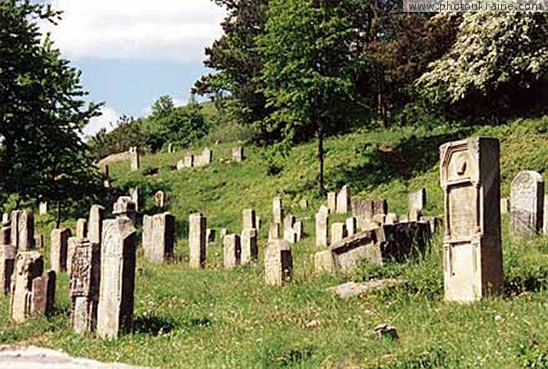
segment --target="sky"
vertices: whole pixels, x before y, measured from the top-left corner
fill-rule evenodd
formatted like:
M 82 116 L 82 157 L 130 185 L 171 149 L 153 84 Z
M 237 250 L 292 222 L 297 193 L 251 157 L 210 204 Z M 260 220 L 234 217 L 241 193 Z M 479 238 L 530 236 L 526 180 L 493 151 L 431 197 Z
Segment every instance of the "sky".
M 73 65 L 82 71 L 82 84 L 90 94 L 88 100 L 105 103 L 101 117 L 94 118 L 84 130 L 85 135 L 91 135 L 103 127 L 108 128 L 123 114 L 135 117 L 144 116 L 150 112 L 150 106 L 159 96 L 167 94 L 173 97 L 178 106 L 188 101 L 190 88 L 201 75 L 209 71 L 203 65 L 204 49 L 222 34 L 220 23 L 226 13 L 211 0 L 156 0 L 152 1 L 132 0 L 50 0 L 54 9 L 63 10 L 62 21 L 56 26 L 49 26 L 45 31 L 50 31 L 55 44 L 62 52 L 63 57 L 69 59 Z

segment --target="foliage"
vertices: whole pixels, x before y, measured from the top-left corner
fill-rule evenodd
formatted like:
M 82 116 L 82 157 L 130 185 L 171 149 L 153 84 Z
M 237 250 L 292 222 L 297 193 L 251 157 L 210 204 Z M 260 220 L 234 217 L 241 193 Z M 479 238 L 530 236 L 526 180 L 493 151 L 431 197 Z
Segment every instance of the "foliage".
M 471 119 L 491 114 L 498 118 L 513 115 L 517 112 L 546 106 L 546 88 L 548 88 L 548 18 L 542 13 L 499 13 L 471 12 L 463 15 L 456 40 L 448 53 L 430 65 L 430 70 L 417 81 L 418 85 L 424 92 L 424 96 L 441 112 Z
M 60 13 L 52 10 L 49 6 L 18 0 L 8 0 L 0 3 L 0 123 L 2 175 L 1 183 L 3 195 L 17 193 L 21 200 L 39 199 L 52 200 L 62 200 L 93 195 L 100 184 L 100 177 L 92 165 L 91 157 L 80 136 L 82 127 L 98 112 L 98 104 L 87 104 L 81 99 L 87 94 L 80 84 L 80 72 L 72 67 L 68 61 L 61 58 L 59 50 L 55 48 L 47 36 L 43 39 L 38 23 L 43 22 L 55 23 L 59 18 Z
M 139 120 L 135 121 L 132 117 L 125 116 L 121 116 L 115 125 L 115 128 L 109 132 L 104 128 L 103 128 L 88 140 L 88 144 L 94 154 L 95 159 L 99 160 L 109 155 L 126 151 L 131 147 L 135 146 L 140 147 L 144 146 L 145 138 L 142 132 L 140 122 Z

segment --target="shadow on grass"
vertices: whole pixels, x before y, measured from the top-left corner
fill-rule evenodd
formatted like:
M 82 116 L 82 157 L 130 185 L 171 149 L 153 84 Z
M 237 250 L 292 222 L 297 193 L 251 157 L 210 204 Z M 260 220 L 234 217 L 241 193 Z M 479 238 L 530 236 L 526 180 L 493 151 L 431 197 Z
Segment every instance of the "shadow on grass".
M 134 332 L 137 333 L 150 335 L 155 336 L 162 334 L 168 333 L 174 329 L 175 325 L 171 322 L 164 318 L 154 316 L 150 317 L 140 317 L 135 320 L 134 325 Z

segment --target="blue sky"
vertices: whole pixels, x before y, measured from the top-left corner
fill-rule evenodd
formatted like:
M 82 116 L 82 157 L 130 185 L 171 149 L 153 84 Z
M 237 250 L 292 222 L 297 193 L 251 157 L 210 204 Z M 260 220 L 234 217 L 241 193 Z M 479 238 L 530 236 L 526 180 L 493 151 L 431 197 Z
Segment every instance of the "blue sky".
M 152 1 L 130 0 L 50 0 L 54 8 L 64 11 L 63 18 L 58 26 L 48 27 L 53 39 L 62 52 L 82 73 L 82 83 L 90 93 L 90 100 L 106 102 L 101 117 L 94 118 L 85 130 L 88 135 L 103 127 L 109 128 L 111 123 L 123 114 L 136 117 L 146 115 L 151 105 L 160 95 L 170 94 L 179 105 L 188 102 L 190 87 L 206 70 L 203 66 L 204 48 L 222 34 L 220 23 L 226 13 L 210 0 L 158 0 Z

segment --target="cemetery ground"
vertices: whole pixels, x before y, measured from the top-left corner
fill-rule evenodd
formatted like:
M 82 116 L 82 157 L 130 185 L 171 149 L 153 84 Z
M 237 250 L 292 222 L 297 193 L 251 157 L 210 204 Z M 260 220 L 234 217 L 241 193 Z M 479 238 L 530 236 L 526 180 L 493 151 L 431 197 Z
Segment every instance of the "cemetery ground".
M 364 264 L 351 275 L 318 276 L 313 272 L 314 236 L 314 214 L 324 200 L 315 195 L 316 166 L 315 143 L 298 146 L 286 158 L 267 156 L 259 149 L 246 146 L 246 161 L 239 163 L 227 162 L 234 143 L 224 143 L 210 147 L 214 152 L 213 164 L 203 168 L 188 168 L 178 171 L 170 169 L 185 153 L 142 155 L 140 171 L 130 173 L 128 162 L 111 166 L 112 185 L 125 195 L 131 187 L 139 186 L 142 212 L 151 214 L 159 211 L 153 204 L 153 194 L 160 189 L 168 195 L 167 209 L 176 216 L 178 235 L 174 263 L 155 266 L 144 261 L 141 249 L 138 253 L 136 281 L 134 334 L 123 336 L 114 342 L 73 334 L 69 325 L 70 306 L 67 275 L 59 275 L 56 314 L 49 319 L 35 319 L 17 327 L 9 322 L 8 297 L 0 298 L 0 343 L 43 346 L 64 350 L 74 356 L 164 368 L 548 368 L 548 238 L 511 239 L 506 215 L 502 219 L 505 285 L 505 298 L 487 298 L 479 303 L 465 305 L 443 302 L 442 235 L 435 236 L 430 252 L 403 264 L 388 263 L 382 266 Z M 511 179 L 521 170 L 534 169 L 543 172 L 548 168 L 548 118 L 534 120 L 520 120 L 505 126 L 476 128 L 454 127 L 450 129 L 433 128 L 385 130 L 353 133 L 326 141 L 326 187 L 337 191 L 344 183 L 350 186 L 355 197 L 388 199 L 389 210 L 401 214 L 407 207 L 407 192 L 423 187 L 428 191 L 426 215 L 441 215 L 443 211 L 443 193 L 439 184 L 439 144 L 471 136 L 493 136 L 501 141 L 501 188 L 503 197 L 509 197 Z M 226 228 L 235 233 L 241 232 L 242 211 L 253 207 L 262 221 L 259 240 L 259 265 L 227 271 L 222 268 L 222 247 L 220 241 L 208 246 L 206 271 L 188 269 L 187 233 L 189 212 L 200 211 L 207 217 L 208 228 Z M 277 195 L 282 195 L 285 211 L 305 220 L 305 239 L 293 246 L 294 279 L 283 287 L 265 286 L 262 259 L 271 213 L 271 200 Z M 407 282 L 401 286 L 360 297 L 342 300 L 325 289 L 349 280 L 361 281 L 374 278 L 399 278 Z M 398 330 L 399 340 L 375 340 L 371 331 L 382 322 L 394 325 Z M 38 217 L 36 234 L 44 234 L 47 258 L 49 235 L 53 225 L 53 215 Z M 301 209 L 298 201 L 304 198 L 309 201 L 308 209 Z M 147 175 L 152 168 L 159 168 L 158 175 Z M 75 217 L 65 225 L 74 228 Z

